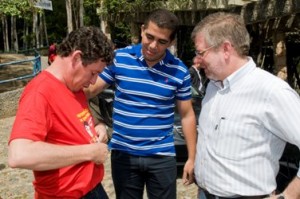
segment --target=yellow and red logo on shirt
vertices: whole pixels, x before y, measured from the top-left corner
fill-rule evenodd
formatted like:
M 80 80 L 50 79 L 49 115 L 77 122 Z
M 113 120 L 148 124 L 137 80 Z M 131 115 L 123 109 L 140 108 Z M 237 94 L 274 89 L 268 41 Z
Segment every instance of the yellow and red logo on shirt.
M 86 131 L 89 135 L 91 137 L 90 142 L 90 143 L 94 143 L 98 142 L 98 137 L 96 132 L 95 132 L 93 119 L 89 110 L 88 109 L 84 109 L 81 113 L 77 114 L 78 119 L 79 117 L 80 122 L 82 122 L 84 126 Z

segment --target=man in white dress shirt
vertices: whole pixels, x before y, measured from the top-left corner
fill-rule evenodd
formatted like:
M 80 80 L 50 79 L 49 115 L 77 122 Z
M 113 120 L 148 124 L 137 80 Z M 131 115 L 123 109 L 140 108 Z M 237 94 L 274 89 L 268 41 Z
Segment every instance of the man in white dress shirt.
M 298 95 L 288 84 L 277 77 L 257 67 L 252 58 L 247 56 L 250 46 L 250 38 L 242 18 L 238 15 L 227 13 L 216 13 L 206 17 L 196 25 L 192 33 L 192 38 L 195 44 L 197 58 L 205 72 L 206 76 L 210 79 L 202 105 L 202 109 L 199 119 L 199 123 L 195 169 L 195 178 L 199 188 L 199 199 L 204 195 L 208 198 L 239 198 L 243 199 L 266 198 L 295 199 L 300 197 L 300 169 L 294 178 L 282 193 L 276 193 L 276 178 L 279 168 L 279 160 L 287 142 L 300 146 L 300 100 Z

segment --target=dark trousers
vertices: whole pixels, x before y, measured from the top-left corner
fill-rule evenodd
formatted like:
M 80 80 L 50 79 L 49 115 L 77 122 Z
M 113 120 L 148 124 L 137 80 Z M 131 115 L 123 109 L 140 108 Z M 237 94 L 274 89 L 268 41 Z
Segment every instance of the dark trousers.
M 143 199 L 144 187 L 146 185 L 147 195 L 149 199 L 176 199 L 176 182 L 177 172 L 176 161 L 175 157 L 163 156 L 153 156 L 149 157 L 139 156 L 135 156 L 119 151 L 113 150 L 111 154 L 111 161 L 112 175 L 116 196 L 117 199 Z
M 103 187 L 101 183 L 99 183 L 96 187 L 89 192 L 83 197 L 81 198 L 84 199 L 108 199 L 108 196 Z

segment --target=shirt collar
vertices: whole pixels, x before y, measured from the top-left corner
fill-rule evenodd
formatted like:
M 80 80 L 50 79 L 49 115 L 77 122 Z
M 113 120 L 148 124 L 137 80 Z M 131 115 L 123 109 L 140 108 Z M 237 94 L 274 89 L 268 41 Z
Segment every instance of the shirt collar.
M 216 81 L 214 82 L 217 87 L 225 89 L 227 88 L 231 88 L 239 82 L 244 77 L 251 71 L 256 68 L 256 65 L 251 57 L 248 57 L 248 62 L 246 63 L 236 71 L 229 76 L 225 79 L 224 78 L 223 82 L 221 81 Z

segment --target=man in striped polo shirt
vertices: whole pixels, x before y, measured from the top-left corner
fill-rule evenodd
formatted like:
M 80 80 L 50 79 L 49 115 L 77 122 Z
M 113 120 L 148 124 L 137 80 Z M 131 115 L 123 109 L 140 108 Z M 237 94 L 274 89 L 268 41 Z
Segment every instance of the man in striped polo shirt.
M 92 95 L 100 92 L 109 85 L 115 84 L 115 94 L 113 114 L 113 134 L 109 145 L 112 152 L 111 156 L 112 174 L 117 198 L 130 199 L 139 199 L 143 197 L 144 188 L 146 184 L 148 199 L 176 199 L 176 178 L 177 174 L 173 133 L 174 114 L 175 104 L 181 117 L 181 122 L 188 149 L 188 159 L 184 167 L 183 182 L 188 185 L 193 182 L 194 163 L 196 139 L 196 123 L 191 101 L 191 91 L 190 74 L 184 63 L 169 52 L 168 48 L 173 45 L 179 23 L 177 17 L 169 11 L 164 9 L 159 9 L 151 13 L 141 28 L 141 43 L 117 50 L 113 65 L 106 67 L 94 86 L 89 88 L 88 94 Z

